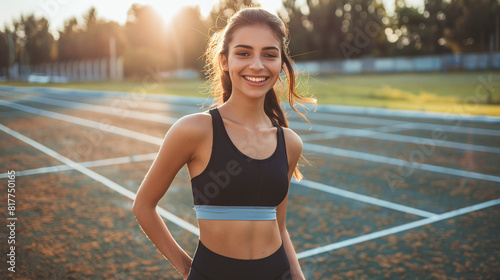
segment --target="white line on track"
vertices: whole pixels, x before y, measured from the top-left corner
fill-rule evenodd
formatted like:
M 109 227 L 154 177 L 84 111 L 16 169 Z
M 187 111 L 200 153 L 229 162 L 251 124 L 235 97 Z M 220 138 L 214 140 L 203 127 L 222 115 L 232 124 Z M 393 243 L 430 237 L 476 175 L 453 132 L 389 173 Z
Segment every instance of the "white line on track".
M 414 144 L 418 144 L 431 147 L 436 146 L 455 149 L 484 152 L 491 153 L 500 153 L 500 148 L 478 145 L 436 139 L 432 139 L 420 137 L 400 135 L 373 131 L 369 132 L 359 129 L 349 129 L 337 128 L 344 130 L 336 132 L 325 133 L 321 135 L 306 135 L 302 137 L 302 141 L 321 140 L 333 139 L 342 135 L 359 137 L 391 141 Z M 337 129 L 336 127 L 332 127 L 333 130 Z
M 33 101 L 39 103 L 77 109 L 107 114 L 122 117 L 132 117 L 136 119 L 156 122 L 168 124 L 172 124 L 178 119 L 158 114 L 146 113 L 137 111 L 133 111 L 105 106 L 95 105 L 85 103 L 52 99 L 50 98 L 32 96 L 25 101 Z M 5 96 L 5 95 L 0 92 L 0 95 Z
M 485 129 L 470 127 L 464 127 L 459 124 L 463 121 L 467 121 L 493 123 L 500 123 L 500 117 L 480 116 L 470 115 L 426 112 L 384 109 L 379 108 L 344 106 L 338 106 L 341 108 L 354 108 L 353 111 L 347 110 L 341 110 L 344 115 L 332 114 L 338 111 L 329 109 L 329 107 L 338 107 L 335 105 L 318 105 L 318 112 L 324 112 L 329 114 L 314 113 L 308 116 L 311 120 L 335 121 L 340 118 L 342 122 L 357 123 L 361 123 L 366 122 L 370 124 L 392 124 L 399 128 L 398 130 L 418 129 L 425 130 L 441 130 L 446 132 L 478 134 L 479 135 L 500 136 L 500 131 L 491 129 Z M 32 93 L 73 97 L 75 95 L 82 97 L 107 97 L 122 98 L 141 101 L 146 98 L 137 98 L 136 95 L 143 96 L 144 94 L 138 93 L 112 92 L 53 88 L 29 88 L 0 86 L 0 90 L 15 92 Z M 362 114 L 363 111 L 369 115 L 372 110 L 386 112 L 379 116 L 392 116 L 390 111 L 397 111 L 396 116 L 418 118 L 422 116 L 427 116 L 424 118 L 437 119 L 445 121 L 455 122 L 455 125 L 444 125 L 405 121 L 388 120 L 383 118 L 351 116 L 354 114 Z M 168 102 L 180 104 L 195 105 L 206 103 L 210 99 L 191 97 L 185 97 L 166 95 L 147 95 L 147 101 L 153 101 Z M 174 111 L 191 113 L 196 112 L 190 109 L 184 110 L 179 108 Z M 287 104 L 283 105 L 296 117 L 301 117 L 294 113 Z M 409 115 L 399 115 L 405 112 Z M 327 115 L 331 115 L 330 119 Z M 318 126 L 315 123 L 314 127 Z M 307 126 L 306 130 L 310 129 Z
M 351 115 L 356 114 L 376 116 L 399 117 L 408 117 L 424 119 L 437 119 L 449 121 L 457 120 L 462 121 L 467 121 L 491 123 L 500 123 L 500 117 L 496 117 L 479 115 L 460 114 L 410 110 L 396 109 L 389 109 L 373 107 L 367 107 L 340 105 L 317 105 L 317 112 L 328 113 L 337 113 Z M 32 92 L 63 95 L 70 95 L 106 97 L 115 97 L 134 99 L 138 99 L 137 96 L 143 97 L 145 93 L 137 92 L 127 92 L 105 91 L 74 89 L 69 89 L 53 87 L 26 87 L 0 86 L 0 90 L 22 93 L 32 93 Z M 187 97 L 168 95 L 155 95 L 149 94 L 146 99 L 151 100 L 183 104 L 198 105 L 212 102 L 211 98 Z M 308 109 L 314 109 L 311 105 Z
M 293 179 L 293 183 L 297 185 L 325 192 L 366 203 L 414 215 L 425 217 L 429 217 L 437 214 L 398 204 L 367 196 L 348 191 L 342 189 L 308 180 L 302 180 L 299 182 Z M 78 164 L 88 168 L 135 162 L 155 160 L 156 153 L 128 156 L 92 161 L 82 162 Z M 16 171 L 16 176 L 23 176 L 47 173 L 71 170 L 72 168 L 67 165 L 56 165 L 58 166 L 45 167 L 21 171 Z M 8 173 L 0 173 L 0 178 L 8 178 Z
M 87 96 L 67 96 L 59 94 L 57 95 L 49 93 L 37 93 L 33 92 L 28 94 L 47 98 L 48 99 L 68 101 L 79 102 L 88 102 L 89 105 L 105 105 L 116 111 L 144 109 L 150 112 L 153 111 L 160 111 L 160 113 L 169 112 L 179 112 L 184 114 L 189 113 L 195 113 L 200 111 L 201 107 L 197 105 L 190 104 L 184 105 L 178 103 L 174 103 L 154 101 L 150 101 L 149 98 L 134 99 L 128 98 L 112 97 L 106 96 L 95 98 L 90 98 Z M 3 91 L 5 93 L 9 92 Z
M 315 112 L 310 115 L 310 119 L 315 121 L 336 122 L 353 123 L 363 125 L 374 125 L 378 126 L 383 125 L 390 125 L 403 124 L 407 122 L 397 120 L 393 120 L 380 118 L 366 117 L 347 115 L 332 114 Z M 292 110 L 290 113 L 290 117 L 299 119 L 303 118 Z
M 483 180 L 487 180 L 496 182 L 500 182 L 500 177 L 473 172 L 438 166 L 426 164 L 419 164 L 413 163 L 399 159 L 365 153 L 355 151 L 329 147 L 308 143 L 304 143 L 304 150 L 320 153 L 345 157 L 381 163 L 418 169 L 446 174 Z M 157 145 L 161 145 L 163 139 L 129 130 L 84 119 L 27 106 L 7 101 L 0 100 L 1 105 L 52 118 L 103 130 L 142 141 L 152 143 Z
M 154 160 L 157 154 L 156 152 L 147 154 L 128 156 L 106 159 L 92 161 L 82 162 L 78 163 L 85 167 L 90 168 L 104 166 L 129 163 L 135 162 L 150 161 Z M 73 169 L 66 165 L 58 165 L 56 166 L 52 166 L 32 169 L 21 171 L 16 171 L 16 176 L 23 176 L 39 174 L 71 170 Z M 8 178 L 8 173 L 1 173 L 0 178 Z
M 302 180 L 299 182 L 293 179 L 293 183 L 301 186 L 329 193 L 347 198 L 382 207 L 406 213 L 423 217 L 428 217 L 435 216 L 437 213 L 433 213 L 414 208 L 386 201 L 368 196 L 363 195 L 348 191 L 328 185 L 307 180 Z
M 309 250 L 304 251 L 297 254 L 299 259 L 305 258 L 344 247 L 360 243 L 366 241 L 371 240 L 392 234 L 415 228 L 421 226 L 435 222 L 451 218 L 474 211 L 500 204 L 500 199 L 499 199 L 456 210 L 441 214 L 435 215 L 425 219 L 409 223 L 384 230 L 365 235 L 335 243 Z M 25 140 L 30 140 L 39 145 L 55 153 L 55 152 L 36 142 L 28 138 Z M 51 113 L 49 117 L 54 117 L 57 113 L 46 111 Z M 398 165 L 402 164 L 406 161 L 392 159 L 398 161 Z M 38 110 L 36 114 L 40 114 L 44 110 L 36 109 Z M 161 214 L 168 214 L 161 211 Z M 86 167 L 80 165 L 82 169 Z M 407 126 L 413 124 L 404 124 Z M 186 221 L 181 219 L 182 223 Z M 349 153 L 353 151 L 345 151 Z M 324 148 L 323 146 L 315 145 Z M 197 227 L 192 226 L 197 230 Z M 4 106 L 5 102 L 2 102 Z M 33 114 L 33 111 L 29 112 Z M 383 157 L 375 156 L 379 158 Z M 104 178 L 106 180 L 110 179 Z M 79 165 L 73 162 L 74 164 Z
M 0 105 L 43 116 L 59 120 L 77 124 L 109 132 L 123 136 L 158 145 L 162 145 L 161 144 L 164 139 L 145 134 L 122 128 L 106 124 L 85 119 L 41 109 L 36 108 L 7 101 L 0 100 Z
M 324 140 L 333 139 L 337 138 L 341 136 L 349 136 L 348 130 L 360 131 L 364 136 L 372 134 L 381 133 L 385 133 L 398 132 L 406 130 L 412 130 L 409 128 L 404 128 L 404 129 L 397 127 L 399 125 L 386 125 L 388 126 L 383 126 L 368 128 L 359 129 L 355 129 L 340 127 L 334 127 L 336 131 L 331 131 L 331 129 L 327 132 L 318 133 L 300 136 L 303 141 L 307 141 Z M 398 135 L 394 134 L 389 134 L 392 135 Z
M 351 150 L 341 149 L 308 143 L 304 143 L 303 149 L 309 151 L 343 157 L 357 159 L 398 166 L 405 167 L 412 169 L 417 169 L 439 173 L 482 180 L 486 180 L 496 182 L 500 182 L 500 177 L 462 170 L 427 164 L 410 162 L 400 159 L 382 156 Z
M 132 200 L 136 198 L 134 193 L 118 184 L 103 176 L 59 154 L 53 150 L 21 134 L 1 124 L 0 125 L 0 130 L 1 130 L 22 141 L 28 144 L 42 152 L 60 161 L 66 165 L 99 182 L 111 189 Z M 187 230 L 196 235 L 199 235 L 199 229 L 195 226 L 187 222 L 168 211 L 158 206 L 157 209 L 158 213 L 171 222 Z
M 394 122 L 389 122 L 389 126 L 361 129 L 356 129 L 322 125 L 314 125 L 314 130 L 319 130 L 327 133 L 321 134 L 306 135 L 302 137 L 303 141 L 334 139 L 342 135 L 360 137 L 381 140 L 385 140 L 415 144 L 428 144 L 432 146 L 437 146 L 449 148 L 475 151 L 496 153 L 500 153 L 500 148 L 469 144 L 442 140 L 440 139 L 431 139 L 379 132 L 380 131 L 389 131 L 394 132 L 408 129 L 414 126 L 400 126 L 401 121 L 397 126 Z M 31 101 L 39 103 L 64 107 L 97 112 L 112 115 L 168 124 L 172 124 L 178 119 L 157 114 L 125 110 L 120 110 L 105 106 L 93 105 L 86 103 L 67 101 L 41 97 L 32 96 L 26 101 Z M 297 122 L 290 122 L 291 128 L 306 130 L 310 128 L 308 124 Z M 0 92 L 0 96 L 10 96 L 10 95 Z
M 115 108 L 106 106 L 94 105 L 87 103 L 60 100 L 56 99 L 42 97 L 30 96 L 26 99 L 22 99 L 25 101 L 39 103 L 68 108 L 83 110 L 117 116 L 162 123 L 173 124 L 177 119 L 157 114 L 140 112 L 128 110 L 122 110 Z M 296 129 L 308 130 L 312 127 L 308 124 L 300 122 L 289 122 L 290 126 Z M 332 131 L 332 127 L 325 125 L 316 124 L 318 125 L 314 125 L 314 130 L 324 132 L 328 132 Z M 4 96 L 11 97 L 12 95 L 0 91 L 0 96 Z M 350 129 L 344 128 L 337 128 L 337 131 L 341 132 Z M 406 128 L 399 128 L 398 131 L 408 129 Z M 192 109 L 188 112 L 192 113 Z
M 297 258 L 302 259 L 306 258 L 356 244 L 390 235 L 454 217 L 500 204 L 500 199 L 493 200 L 441 214 L 433 215 L 432 214 L 428 218 L 364 235 L 339 242 L 326 245 L 316 248 L 297 253 Z M 43 145 L 0 124 L 0 129 L 18 139 L 57 159 L 66 164 L 70 169 L 74 169 L 102 183 L 110 188 L 131 199 L 134 200 L 135 194 L 101 175 L 90 170 L 85 167 L 62 156 Z M 157 208 L 158 213 L 168 220 L 199 236 L 199 229 L 160 207 Z M 332 187 L 310 181 L 304 180 L 300 182 L 309 187 L 317 189 L 328 187 L 328 192 L 347 197 L 353 195 L 349 192 L 343 191 L 339 192 Z M 92 161 L 97 167 L 99 161 L 102 165 L 106 162 L 110 163 L 131 160 L 132 157 L 122 157 L 108 160 Z M 150 158 L 153 154 L 148 154 L 136 156 L 140 159 Z M 354 194 L 359 199 L 360 195 Z M 92 162 L 87 162 L 90 166 Z M 422 210 L 414 209 L 418 211 Z
M 306 258 L 331 251 L 361 243 L 367 241 L 376 239 L 405 231 L 429 224 L 448 219 L 475 211 L 494 206 L 500 204 L 500 199 L 493 200 L 481 203 L 471 206 L 448 212 L 412 222 L 364 235 L 338 242 L 311 249 L 297 253 L 297 258 L 300 259 Z
M 377 116 L 413 118 L 428 119 L 438 119 L 448 121 L 461 120 L 477 122 L 496 123 L 500 123 L 500 117 L 480 115 L 474 115 L 457 113 L 421 111 L 414 110 L 392 109 L 372 107 L 348 106 L 344 105 L 318 105 L 317 111 L 325 113 L 333 113 L 350 114 L 348 115 L 356 114 Z
M 450 125 L 445 125 L 422 123 L 416 123 L 411 122 L 407 123 L 394 125 L 395 128 L 408 129 L 423 130 L 436 131 L 440 132 L 440 131 L 453 133 L 466 134 L 473 134 L 491 136 L 500 136 L 500 130 L 486 129 L 470 127 L 463 127 L 459 125 L 452 126 Z
M 1 112 L 0 113 L 0 118 L 4 117 L 21 116 L 25 116 L 25 112 L 19 111 L 15 110 L 17 111 Z

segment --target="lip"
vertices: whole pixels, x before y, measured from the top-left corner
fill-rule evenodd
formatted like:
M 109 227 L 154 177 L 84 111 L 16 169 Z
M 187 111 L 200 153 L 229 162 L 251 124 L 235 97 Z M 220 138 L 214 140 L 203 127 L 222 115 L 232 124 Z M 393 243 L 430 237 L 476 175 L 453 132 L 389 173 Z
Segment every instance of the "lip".
M 265 84 L 266 84 L 269 79 L 269 77 L 267 76 L 248 75 L 247 75 L 242 75 L 243 80 L 247 83 L 254 86 L 261 86 Z M 263 81 L 259 82 L 251 81 L 246 78 L 246 77 L 257 78 L 266 78 Z

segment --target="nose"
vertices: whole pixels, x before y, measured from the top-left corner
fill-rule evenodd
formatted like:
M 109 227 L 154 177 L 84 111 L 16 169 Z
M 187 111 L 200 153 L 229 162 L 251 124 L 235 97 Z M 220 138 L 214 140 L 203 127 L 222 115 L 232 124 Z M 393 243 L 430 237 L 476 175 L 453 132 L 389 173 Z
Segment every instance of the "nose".
M 255 56 L 253 60 L 251 62 L 249 66 L 250 69 L 256 71 L 264 69 L 262 61 L 260 56 Z

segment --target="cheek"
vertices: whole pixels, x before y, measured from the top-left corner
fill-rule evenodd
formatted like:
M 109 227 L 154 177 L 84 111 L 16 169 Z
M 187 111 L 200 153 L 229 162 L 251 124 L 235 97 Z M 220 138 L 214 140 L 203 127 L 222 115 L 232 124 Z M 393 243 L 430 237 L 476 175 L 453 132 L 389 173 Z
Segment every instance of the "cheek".
M 278 63 L 274 63 L 272 66 L 272 72 L 278 74 L 281 72 L 281 64 L 282 66 L 281 62 L 276 62 Z
M 228 66 L 230 72 L 232 72 L 236 71 L 236 72 L 240 71 L 242 67 L 242 62 L 237 59 L 233 59 L 229 61 Z

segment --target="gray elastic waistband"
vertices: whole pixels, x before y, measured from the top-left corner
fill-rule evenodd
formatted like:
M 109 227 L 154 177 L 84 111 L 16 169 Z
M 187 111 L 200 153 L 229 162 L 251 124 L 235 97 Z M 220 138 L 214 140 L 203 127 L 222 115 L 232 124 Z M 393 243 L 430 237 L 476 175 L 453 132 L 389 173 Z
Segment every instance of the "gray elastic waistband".
M 227 206 L 205 205 L 195 205 L 196 215 L 197 219 L 229 220 L 276 220 L 276 207 L 272 206 Z

